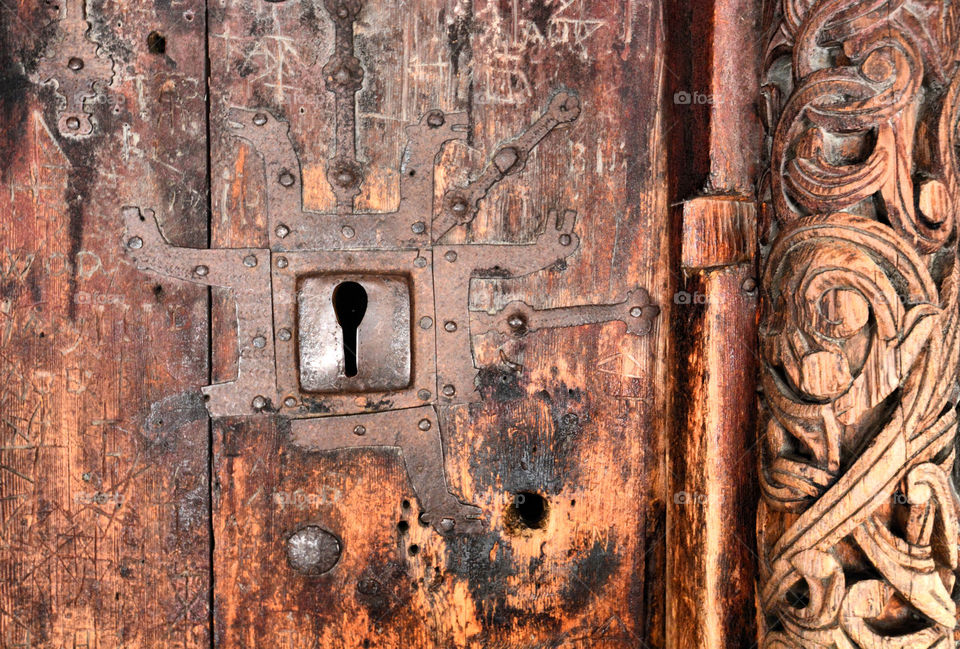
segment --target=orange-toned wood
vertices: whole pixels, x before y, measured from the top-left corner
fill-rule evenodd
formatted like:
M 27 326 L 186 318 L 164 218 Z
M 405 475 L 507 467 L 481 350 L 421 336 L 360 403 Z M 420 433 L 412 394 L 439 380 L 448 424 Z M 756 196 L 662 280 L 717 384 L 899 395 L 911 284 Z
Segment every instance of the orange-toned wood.
M 206 160 L 203 56 L 205 11 L 199 2 L 159 3 L 121 0 L 92 3 L 64 2 L 5 2 L 0 9 L 0 364 L 0 646 L 10 648 L 209 647 L 210 549 L 208 489 L 208 426 L 197 388 L 207 381 L 207 309 L 205 292 L 179 283 L 144 279 L 122 253 L 120 207 L 133 201 L 165 211 L 167 235 L 181 244 L 202 245 L 206 242 Z M 87 137 L 73 137 L 71 116 L 79 130 L 89 111 L 93 130 Z M 70 81 L 88 74 L 101 81 L 95 89 Z
M 679 3 L 668 15 L 670 53 L 667 97 L 671 110 L 671 191 L 678 230 L 682 278 L 675 299 L 673 326 L 677 346 L 675 406 L 668 453 L 666 614 L 667 646 L 678 649 L 750 648 L 756 645 L 752 587 L 755 579 L 754 516 L 756 498 L 754 446 L 757 296 L 756 265 L 756 210 L 753 190 L 761 141 L 759 120 L 754 108 L 760 52 L 753 33 L 759 19 L 759 5 L 751 0 L 718 0 L 714 2 Z
M 849 1 L 808 7 L 796 2 L 769 8 L 763 82 L 764 116 L 769 132 L 769 172 L 763 187 L 770 217 L 764 227 L 763 317 L 760 323 L 761 383 L 758 543 L 761 565 L 757 589 L 762 646 L 854 646 L 871 649 L 895 645 L 907 649 L 954 645 L 957 637 L 958 505 L 955 483 L 958 371 L 960 348 L 957 287 L 960 277 L 955 210 L 960 198 L 957 152 L 960 87 L 957 61 L 960 14 L 948 3 L 899 2 L 876 13 L 873 3 Z
M 477 288 L 478 306 L 522 298 L 541 308 L 614 300 L 629 286 L 646 285 L 664 310 L 652 335 L 631 339 L 619 323 L 533 333 L 503 351 L 524 368 L 519 376 L 495 373 L 482 377 L 483 402 L 457 411 L 444 425 L 444 446 L 451 490 L 482 508 L 487 528 L 479 535 L 442 537 L 417 520 L 418 504 L 396 449 L 308 453 L 291 446 L 286 428 L 264 422 L 223 422 L 215 425 L 215 563 L 217 643 L 224 648 L 269 644 L 318 647 L 663 646 L 664 486 L 663 462 L 669 351 L 665 296 L 672 296 L 660 96 L 664 71 L 663 23 L 657 5 L 622 3 L 515 5 L 493 2 L 396 4 L 367 2 L 356 23 L 356 53 L 364 69 L 364 84 L 357 96 L 357 143 L 366 178 L 354 206 L 361 210 L 388 210 L 396 207 L 403 128 L 431 108 L 468 112 L 471 145 L 448 144 L 438 163 L 439 186 L 466 181 L 502 141 L 535 119 L 555 89 L 568 87 L 578 92 L 583 111 L 575 126 L 552 134 L 533 152 L 524 171 L 494 187 L 465 236 L 468 241 L 527 242 L 542 228 L 548 209 L 576 209 L 581 247 L 564 268 L 501 285 L 489 281 Z M 333 28 L 323 6 L 229 1 L 211 8 L 213 225 L 215 245 L 262 245 L 264 171 L 250 148 L 225 134 L 224 113 L 229 106 L 262 107 L 289 120 L 304 174 L 304 205 L 315 210 L 331 209 L 336 201 L 325 179 L 334 141 L 333 94 L 327 91 L 320 71 L 331 54 Z M 340 536 L 344 552 L 336 568 L 321 577 L 304 577 L 287 563 L 285 538 L 309 522 Z M 547 503 L 542 521 L 524 524 L 515 513 L 515 493 L 534 493 Z M 218 323 L 214 353 L 218 360 L 234 354 Z M 497 353 L 486 342 L 477 353 Z

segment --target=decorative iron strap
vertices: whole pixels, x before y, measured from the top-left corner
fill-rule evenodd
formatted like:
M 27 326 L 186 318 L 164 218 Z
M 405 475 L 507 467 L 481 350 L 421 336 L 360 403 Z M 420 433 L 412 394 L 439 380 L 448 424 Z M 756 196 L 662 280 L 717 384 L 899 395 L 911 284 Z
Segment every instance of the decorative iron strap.
M 650 334 L 660 310 L 642 286 L 626 287 L 613 304 L 591 303 L 549 308 L 517 300 L 487 312 L 470 309 L 472 281 L 510 282 L 540 272 L 561 273 L 579 247 L 575 210 L 547 208 L 539 235 L 530 243 L 458 243 L 446 234 L 469 225 L 492 186 L 522 169 L 533 149 L 553 131 L 573 124 L 582 113 L 578 94 L 565 88 L 553 92 L 543 113 L 519 134 L 500 145 L 483 171 L 473 181 L 447 190 L 442 200 L 435 200 L 435 167 L 444 144 L 467 138 L 467 115 L 432 109 L 404 129 L 409 141 L 400 162 L 400 203 L 394 212 L 358 212 L 353 205 L 363 177 L 356 146 L 356 96 L 365 74 L 354 52 L 354 24 L 363 8 L 358 0 L 327 0 L 325 5 L 335 27 L 334 53 L 324 67 L 327 88 L 336 95 L 336 154 L 328 163 L 327 178 L 338 200 L 335 213 L 320 213 L 304 209 L 301 166 L 290 136 L 290 124 L 261 107 L 229 107 L 229 132 L 249 142 L 263 159 L 269 248 L 191 249 L 171 245 L 161 231 L 162 218 L 143 205 L 124 209 L 124 248 L 140 270 L 193 283 L 230 289 L 237 304 L 237 379 L 202 388 L 210 416 L 276 416 L 287 419 L 292 443 L 315 452 L 351 447 L 399 447 L 422 510 L 420 520 L 442 533 L 473 533 L 482 530 L 480 509 L 457 498 L 448 488 L 444 468 L 442 430 L 456 420 L 456 409 L 482 400 L 480 369 L 514 375 L 524 370 L 503 347 L 520 354 L 526 338 L 541 330 L 622 321 L 626 332 L 638 336 Z M 334 283 L 363 284 L 372 294 L 360 344 L 358 322 L 353 327 L 354 372 L 346 372 L 346 331 L 332 315 L 331 295 Z M 481 362 L 474 353 L 474 338 L 481 335 L 500 342 L 499 358 Z

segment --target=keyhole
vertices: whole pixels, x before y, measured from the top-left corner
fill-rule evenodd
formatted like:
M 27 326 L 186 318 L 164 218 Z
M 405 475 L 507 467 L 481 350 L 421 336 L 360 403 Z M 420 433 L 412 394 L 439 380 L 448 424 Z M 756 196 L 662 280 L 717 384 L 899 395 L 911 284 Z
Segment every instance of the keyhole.
M 367 294 L 364 288 L 356 282 L 348 281 L 340 284 L 333 290 L 332 301 L 334 310 L 343 335 L 344 369 L 346 377 L 356 376 L 358 372 L 357 357 L 357 332 L 366 310 L 368 302 Z

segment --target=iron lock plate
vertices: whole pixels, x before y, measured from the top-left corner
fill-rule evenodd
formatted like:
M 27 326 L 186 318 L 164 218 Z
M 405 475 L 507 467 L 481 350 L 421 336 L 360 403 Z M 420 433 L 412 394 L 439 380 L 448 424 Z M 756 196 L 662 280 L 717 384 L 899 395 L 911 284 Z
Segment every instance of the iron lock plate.
M 382 390 L 397 390 L 409 387 L 411 380 L 411 300 L 410 277 L 402 274 L 349 274 L 308 275 L 299 279 L 296 290 L 296 346 L 299 387 L 302 393 L 368 392 Z
M 362 81 L 363 69 L 353 55 L 352 24 L 361 6 L 355 2 L 331 2 L 326 5 L 336 28 L 337 47 L 324 69 L 329 90 L 337 96 L 336 153 L 328 162 L 327 179 L 338 202 L 334 213 L 318 213 L 303 209 L 300 164 L 289 136 L 289 125 L 265 110 L 232 108 L 229 113 L 232 133 L 252 144 L 265 161 L 269 249 L 188 249 L 169 245 L 152 210 L 132 206 L 123 209 L 126 232 L 123 246 L 141 270 L 196 283 L 230 289 L 237 303 L 238 371 L 236 380 L 203 387 L 211 417 L 275 414 L 290 420 L 290 441 L 301 449 L 323 451 L 360 446 L 399 448 L 422 508 L 421 519 L 441 533 L 480 531 L 480 510 L 450 494 L 444 474 L 441 421 L 452 421 L 449 409 L 482 399 L 477 384 L 479 367 L 473 351 L 473 337 L 492 331 L 506 340 L 545 328 L 623 320 L 632 335 L 649 333 L 659 312 L 645 289 L 635 286 L 612 304 L 542 309 L 517 301 L 496 312 L 470 311 L 471 282 L 478 279 L 511 280 L 550 269 L 560 270 L 579 246 L 573 210 L 548 210 L 540 236 L 528 244 L 447 244 L 447 234 L 470 223 L 491 186 L 522 169 L 530 152 L 554 129 L 574 123 L 582 110 L 576 93 L 563 89 L 554 92 L 541 116 L 519 135 L 503 143 L 471 183 L 447 190 L 441 200 L 434 201 L 434 166 L 445 142 L 466 139 L 467 115 L 431 110 L 405 129 L 409 140 L 400 167 L 400 205 L 391 213 L 354 213 L 353 203 L 363 179 L 363 166 L 356 156 L 354 96 Z M 357 332 L 355 375 L 346 371 L 344 330 L 331 304 L 333 291 L 348 281 L 368 288 L 366 310 Z M 517 368 L 501 353 L 507 372 Z

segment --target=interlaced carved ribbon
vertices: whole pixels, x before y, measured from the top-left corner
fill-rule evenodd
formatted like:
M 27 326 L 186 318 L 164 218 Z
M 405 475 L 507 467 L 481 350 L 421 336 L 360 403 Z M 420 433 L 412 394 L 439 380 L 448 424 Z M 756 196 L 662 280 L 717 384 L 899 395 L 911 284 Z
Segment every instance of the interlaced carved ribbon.
M 957 570 L 958 502 L 950 480 L 957 429 L 957 378 L 960 343 L 957 287 L 960 282 L 954 210 L 959 200 L 955 149 L 960 83 L 956 77 L 960 10 L 905 0 L 783 0 L 778 28 L 767 50 L 766 120 L 773 135 L 768 189 L 774 212 L 763 276 L 764 308 L 761 322 L 763 442 L 760 457 L 762 499 L 758 516 L 761 568 L 762 646 L 768 649 L 819 647 L 905 649 L 949 646 L 956 626 L 955 575 Z

